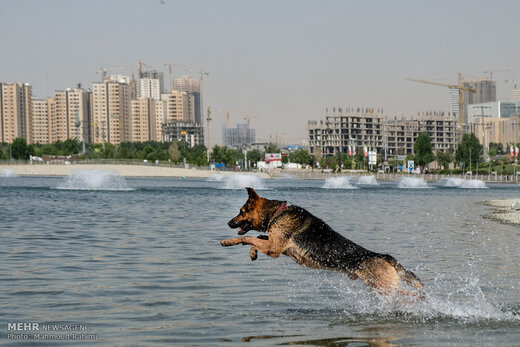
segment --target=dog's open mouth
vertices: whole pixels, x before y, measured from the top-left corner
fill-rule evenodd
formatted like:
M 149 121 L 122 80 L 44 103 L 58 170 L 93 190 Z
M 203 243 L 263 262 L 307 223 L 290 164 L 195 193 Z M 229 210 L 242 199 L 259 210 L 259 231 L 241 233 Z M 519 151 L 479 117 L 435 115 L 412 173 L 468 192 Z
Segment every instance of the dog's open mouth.
M 239 234 L 237 235 L 242 235 L 246 234 L 250 229 L 251 231 L 251 223 L 247 222 L 244 223 L 242 223 L 239 227 L 237 233 Z

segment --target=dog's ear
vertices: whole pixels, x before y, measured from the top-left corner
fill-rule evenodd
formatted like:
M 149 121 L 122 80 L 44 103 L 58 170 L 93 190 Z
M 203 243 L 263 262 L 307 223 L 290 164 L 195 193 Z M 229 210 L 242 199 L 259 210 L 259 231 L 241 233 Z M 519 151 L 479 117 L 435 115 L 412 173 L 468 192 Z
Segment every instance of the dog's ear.
M 254 199 L 252 200 L 259 198 L 258 194 L 257 194 L 253 188 L 249 187 L 246 188 L 246 189 L 248 193 L 250 199 Z

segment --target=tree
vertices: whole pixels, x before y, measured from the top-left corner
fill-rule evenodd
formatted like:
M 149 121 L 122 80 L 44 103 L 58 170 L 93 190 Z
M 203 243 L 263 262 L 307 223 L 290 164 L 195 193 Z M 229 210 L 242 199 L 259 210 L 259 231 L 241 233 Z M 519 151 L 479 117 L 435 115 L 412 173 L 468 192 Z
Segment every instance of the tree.
M 247 153 L 247 158 L 252 164 L 256 164 L 259 161 L 261 161 L 265 158 L 261 155 L 263 154 L 257 149 L 253 149 Z
M 280 153 L 280 149 L 276 144 L 270 143 L 269 144 L 269 145 L 265 147 L 265 153 Z
M 303 149 L 299 149 L 297 150 L 289 153 L 289 158 L 290 162 L 306 165 L 308 164 L 310 160 L 310 156 L 308 152 Z
M 439 166 L 443 166 L 444 170 L 448 169 L 449 165 L 453 160 L 453 155 L 452 155 L 449 153 L 447 153 L 439 151 L 436 155 L 436 159 Z
M 455 157 L 457 162 L 462 162 L 466 168 L 474 167 L 478 165 L 483 162 L 483 146 L 479 142 L 478 138 L 472 133 L 468 134 L 464 134 L 463 138 L 457 149 Z
M 435 159 L 435 157 L 432 150 L 432 146 L 429 135 L 423 131 L 418 137 L 414 144 L 414 148 L 415 160 L 416 164 L 420 167 L 422 172 L 427 165 Z
M 169 150 L 169 155 L 172 162 L 177 163 L 178 163 L 181 161 L 182 157 L 177 141 L 175 141 L 171 143 L 168 152 Z
M 11 146 L 12 153 L 12 157 L 15 159 L 28 159 L 29 155 L 29 149 L 27 145 L 26 140 L 23 138 L 16 138 L 13 142 Z

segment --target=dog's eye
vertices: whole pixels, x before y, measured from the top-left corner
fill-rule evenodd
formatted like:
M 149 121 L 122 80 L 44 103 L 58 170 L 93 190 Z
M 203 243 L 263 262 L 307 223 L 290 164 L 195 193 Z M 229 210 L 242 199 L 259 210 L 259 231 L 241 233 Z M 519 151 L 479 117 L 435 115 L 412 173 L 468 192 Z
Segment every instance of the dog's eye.
M 242 210 L 241 209 L 239 215 L 242 215 L 246 213 Z

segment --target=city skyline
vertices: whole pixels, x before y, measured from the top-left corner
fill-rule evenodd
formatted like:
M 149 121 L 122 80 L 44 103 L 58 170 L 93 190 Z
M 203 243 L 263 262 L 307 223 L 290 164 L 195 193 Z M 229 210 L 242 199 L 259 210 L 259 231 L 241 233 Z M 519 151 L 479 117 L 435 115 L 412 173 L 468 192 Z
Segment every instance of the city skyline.
M 197 78 L 199 69 L 206 71 L 203 86 L 203 120 L 208 106 L 212 107 L 211 146 L 220 141 L 219 132 L 229 110 L 232 123 L 244 123 L 244 116 L 255 117 L 251 122 L 260 140 L 276 135 L 295 141 L 306 139 L 307 121 L 322 118 L 327 107 L 364 107 L 383 108 L 386 115 L 402 114 L 409 115 L 422 111 L 449 111 L 450 97 L 448 88 L 415 84 L 405 80 L 406 76 L 454 84 L 459 70 L 467 78 L 484 77 L 484 71 L 497 70 L 493 77 L 497 84 L 497 100 L 511 99 L 512 86 L 503 80 L 520 77 L 517 59 L 520 49 L 516 44 L 520 27 L 516 17 L 520 4 L 513 1 L 486 2 L 482 1 L 390 2 L 375 1 L 368 4 L 359 2 L 277 1 L 256 2 L 210 1 L 183 2 L 164 0 L 164 5 L 159 1 L 74 2 L 0 1 L 0 45 L 17 54 L 0 54 L 0 82 L 30 82 L 35 97 L 42 98 L 54 95 L 55 90 L 73 88 L 79 83 L 91 89 L 93 83 L 101 81 L 100 68 L 112 69 L 111 73 L 121 73 L 131 65 L 136 73 L 138 59 L 169 76 L 165 63 L 190 66 L 191 71 L 174 66 L 174 79 L 186 75 Z

